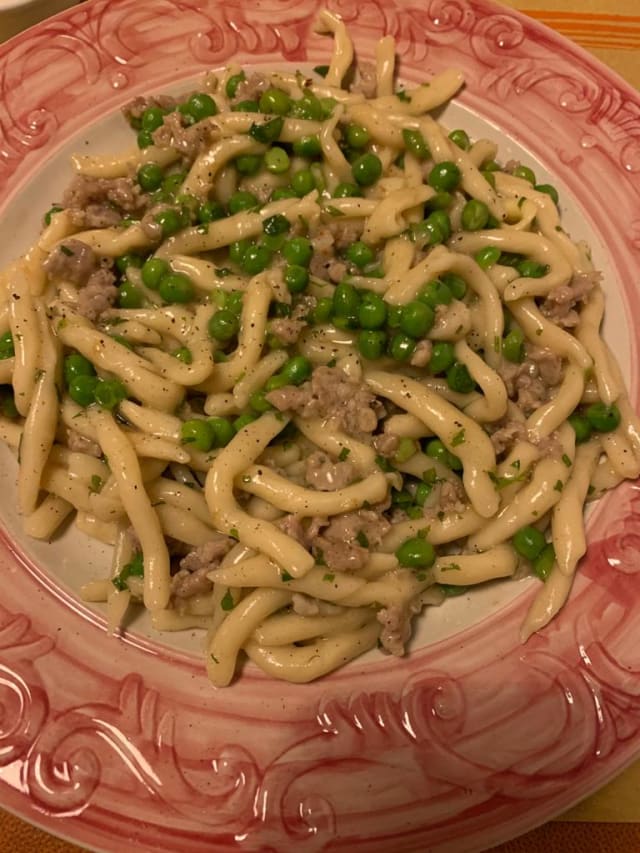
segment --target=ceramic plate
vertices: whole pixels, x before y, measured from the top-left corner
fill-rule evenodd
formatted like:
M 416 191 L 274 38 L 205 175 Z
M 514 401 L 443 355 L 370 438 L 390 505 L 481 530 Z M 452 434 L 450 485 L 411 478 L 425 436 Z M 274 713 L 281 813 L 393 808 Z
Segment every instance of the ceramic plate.
M 271 681 L 248 665 L 231 689 L 215 690 L 206 680 L 196 638 L 189 634 L 171 645 L 140 624 L 119 641 L 107 635 L 102 614 L 78 602 L 79 581 L 100 573 L 106 557 L 96 545 L 73 535 L 52 546 L 32 544 L 21 534 L 13 497 L 15 462 L 3 456 L 0 627 L 0 804 L 27 819 L 90 848 L 108 851 L 325 851 L 477 851 L 533 828 L 597 788 L 640 754 L 640 582 L 640 490 L 627 484 L 601 502 L 590 518 L 590 547 L 567 608 L 547 629 L 521 647 L 517 630 L 535 590 L 536 581 L 497 585 L 448 602 L 423 619 L 410 656 L 399 660 L 374 654 L 313 685 L 293 686 Z M 396 36 L 404 79 L 417 82 L 447 66 L 461 67 L 469 84 L 443 120 L 500 140 L 500 159 L 518 158 L 560 188 L 564 220 L 573 236 L 590 241 L 597 267 L 605 271 L 608 303 L 607 330 L 636 402 L 640 250 L 640 96 L 587 54 L 527 18 L 482 0 L 333 0 L 329 5 L 347 20 L 362 57 L 371 58 L 376 39 L 386 32 Z M 41 216 L 69 180 L 69 151 L 116 149 L 124 126 L 116 110 L 136 94 L 187 88 L 200 73 L 233 60 L 245 65 L 307 67 L 328 61 L 329 41 L 312 33 L 315 0 L 92 0 L 25 33 L 0 49 L 0 261 L 5 262 L 26 248 L 37 232 Z

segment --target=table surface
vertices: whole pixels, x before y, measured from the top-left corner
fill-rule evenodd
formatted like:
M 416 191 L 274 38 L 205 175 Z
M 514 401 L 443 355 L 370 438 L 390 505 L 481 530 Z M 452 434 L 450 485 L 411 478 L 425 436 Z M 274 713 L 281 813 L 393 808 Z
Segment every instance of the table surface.
M 558 853 L 613 853 L 637 853 L 640 849 L 640 762 L 637 762 L 598 792 L 585 800 L 553 822 L 523 836 L 493 849 L 493 853 L 538 853 L 542 850 L 552 850 Z M 640 0 L 617 0 L 614 6 L 607 0 L 499 0 L 505 5 L 522 11 L 578 43 L 616 71 L 635 87 L 640 89 Z M 0 809 L 0 853 L 77 853 L 80 848 L 50 836 Z M 0 41 L 34 22 L 31 16 L 15 14 L 7 24 L 0 19 Z

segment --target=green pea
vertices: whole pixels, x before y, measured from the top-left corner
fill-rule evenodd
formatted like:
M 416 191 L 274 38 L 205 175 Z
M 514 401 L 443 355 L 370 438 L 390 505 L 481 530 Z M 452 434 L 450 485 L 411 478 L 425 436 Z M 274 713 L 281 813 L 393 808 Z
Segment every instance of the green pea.
M 313 248 L 310 240 L 305 237 L 294 237 L 286 242 L 282 248 L 282 254 L 287 262 L 290 264 L 302 266 L 308 266 L 311 260 L 313 253 Z
M 398 465 L 402 464 L 414 456 L 418 449 L 416 441 L 408 437 L 402 437 L 399 442 L 393 457 L 393 462 Z
M 588 419 L 580 414 L 574 413 L 568 417 L 568 422 L 574 430 L 577 444 L 584 443 L 590 439 L 592 432 L 592 428 Z
M 181 426 L 180 437 L 182 443 L 191 445 L 196 449 L 205 452 L 209 451 L 214 447 L 215 435 L 214 428 L 209 420 L 195 418 L 185 421 Z
M 444 191 L 437 193 L 426 202 L 426 208 L 431 211 L 442 210 L 444 211 L 450 207 L 453 201 L 453 197 L 451 193 Z M 449 228 L 450 226 L 450 219 L 449 221 Z
M 447 383 L 452 390 L 464 394 L 472 392 L 475 388 L 475 382 L 471 376 L 466 366 L 460 362 L 455 362 L 446 372 Z
M 524 333 L 517 327 L 510 330 L 503 340 L 502 345 L 502 354 L 507 360 L 513 363 L 521 363 L 524 359 L 525 354 L 524 347 Z
M 302 169 L 293 173 L 291 180 L 291 186 L 298 197 L 302 197 L 311 192 L 315 189 L 315 181 L 313 173 L 308 169 Z
M 237 433 L 246 426 L 256 420 L 259 417 L 256 413 L 248 412 L 241 415 L 233 421 L 233 428 Z
M 411 225 L 410 231 L 412 239 L 422 248 L 435 245 L 444 242 L 446 235 L 438 216 L 439 211 L 434 211 L 423 221 Z
M 361 241 L 356 241 L 348 246 L 345 253 L 346 258 L 354 265 L 361 269 L 372 263 L 375 257 L 375 253 L 371 247 Z
M 159 284 L 158 291 L 162 299 L 168 303 L 175 303 L 184 304 L 190 302 L 194 299 L 195 291 L 191 279 L 185 275 L 178 273 L 170 273 L 162 277 Z
M 213 430 L 213 447 L 217 448 L 226 446 L 231 441 L 235 434 L 235 431 L 231 423 L 228 419 L 221 417 L 212 417 L 207 420 Z
M 621 416 L 618 407 L 614 404 L 610 405 L 600 402 L 589 405 L 585 411 L 586 419 L 593 430 L 605 433 L 615 430 L 619 425 L 621 421 Z
M 428 176 L 427 181 L 429 185 L 438 191 L 451 191 L 457 187 L 461 178 L 461 172 L 457 165 L 451 161 L 444 161 L 435 165 L 431 170 Z
M 445 273 L 440 276 L 440 280 L 448 286 L 454 298 L 460 300 L 464 298 L 467 290 L 467 285 L 465 280 L 459 275 L 452 273 Z
M 237 103 L 231 107 L 232 111 L 255 113 L 260 112 L 259 106 L 258 102 L 252 99 L 248 99 Z
M 451 220 L 447 213 L 443 210 L 434 210 L 429 215 L 426 221 L 433 224 L 439 228 L 443 236 L 443 240 L 447 240 L 451 235 L 452 231 Z
M 211 316 L 208 325 L 208 331 L 210 336 L 216 340 L 223 342 L 229 341 L 238 333 L 239 327 L 239 321 L 236 315 L 232 312 L 226 309 L 221 309 Z
M 522 165 L 518 165 L 513 171 L 513 176 L 523 179 L 529 183 L 535 186 L 536 181 L 534 172 L 529 167 Z
M 95 400 L 94 392 L 99 380 L 95 375 L 76 375 L 70 381 L 68 387 L 69 394 L 72 400 L 81 406 L 86 407 L 93 404 Z
M 152 192 L 160 188 L 162 184 L 164 176 L 163 170 L 158 163 L 149 162 L 143 165 L 138 169 L 137 176 L 137 181 L 141 188 L 147 192 Z
M 449 133 L 449 139 L 458 147 L 467 152 L 471 146 L 471 141 L 465 130 L 461 129 L 455 129 Z
M 486 246 L 476 252 L 474 256 L 476 263 L 484 270 L 485 270 L 494 265 L 499 261 L 501 254 L 500 249 L 494 246 Z
M 534 572 L 542 581 L 546 581 L 550 574 L 555 562 L 555 551 L 552 544 L 548 542 L 537 557 L 533 560 L 533 568 Z
M 265 391 L 268 393 L 274 390 L 284 387 L 289 384 L 287 377 L 280 373 L 272 375 L 266 382 L 265 385 Z
M 421 132 L 417 130 L 403 129 L 402 132 L 403 141 L 407 150 L 420 160 L 427 160 L 430 156 L 430 152 L 427 144 Z
M 94 391 L 94 398 L 96 403 L 103 408 L 109 410 L 113 410 L 121 402 L 127 398 L 127 392 L 125 387 L 121 381 L 115 380 L 99 380 L 95 386 Z
M 291 114 L 293 117 L 317 121 L 321 121 L 324 117 L 324 112 L 321 104 L 318 98 L 311 92 L 307 90 L 301 99 L 293 102 L 291 106 Z
M 351 170 L 355 183 L 364 187 L 370 186 L 376 182 L 380 177 L 382 173 L 382 164 L 380 158 L 369 152 L 359 156 L 351 165 Z
M 324 97 L 320 99 L 320 104 L 322 112 L 322 118 L 325 119 L 329 118 L 333 113 L 333 111 L 338 103 L 336 99 L 331 97 Z
M 415 503 L 420 507 L 424 507 L 425 502 L 431 493 L 433 488 L 431 484 L 420 482 L 416 487 L 414 498 Z
M 132 266 L 138 268 L 142 267 L 143 263 L 142 257 L 133 253 L 120 256 L 115 260 L 115 264 L 118 271 L 124 274 L 129 267 Z
M 403 306 L 400 324 L 401 331 L 413 338 L 421 338 L 425 336 L 432 327 L 434 322 L 435 316 L 433 308 L 424 302 L 419 300 L 413 300 Z
M 174 234 L 183 227 L 182 219 L 178 211 L 172 208 L 168 208 L 161 211 L 154 216 L 154 221 L 161 227 L 162 233 L 162 237 L 166 238 Z
M 407 568 L 418 569 L 423 569 L 430 568 L 436 560 L 436 553 L 433 545 L 424 538 L 420 537 L 413 537 L 404 541 L 396 551 L 395 555 L 400 565 Z
M 289 169 L 290 163 L 290 159 L 288 154 L 282 147 L 274 146 L 265 153 L 264 158 L 264 165 L 267 170 L 275 174 L 280 174 L 285 172 Z
M 197 217 L 199 224 L 206 224 L 224 218 L 226 214 L 223 206 L 219 202 L 213 201 L 205 201 L 198 207 Z
M 228 209 L 231 214 L 235 214 L 259 207 L 259 201 L 253 193 L 239 190 L 233 193 L 228 202 Z
M 416 341 L 413 337 L 401 332 L 395 334 L 391 339 L 389 346 L 389 355 L 395 360 L 401 362 L 405 362 L 409 360 L 415 351 L 416 345 Z
M 360 297 L 357 291 L 352 285 L 345 282 L 341 282 L 336 286 L 333 296 L 333 314 L 337 317 L 353 317 L 357 316 L 360 304 Z
M 346 129 L 344 135 L 345 141 L 351 148 L 358 149 L 365 147 L 368 143 L 370 139 L 370 134 L 364 127 L 354 124 L 349 124 Z
M 490 172 L 501 171 L 502 169 L 500 165 L 494 160 L 490 160 L 483 164 L 482 168 L 486 171 Z
M 263 388 L 252 393 L 249 399 L 249 404 L 252 410 L 260 414 L 273 410 L 274 407 L 266 400 L 266 393 Z
M 358 309 L 358 321 L 362 329 L 367 330 L 374 330 L 382 328 L 385 324 L 387 317 L 387 306 L 382 297 L 374 293 L 367 293 L 363 297 Z
M 299 385 L 311 377 L 312 369 L 311 361 L 303 356 L 294 356 L 284 364 L 279 373 L 287 380 L 287 384 L 295 385 Z
M 173 172 L 163 178 L 162 185 L 162 191 L 165 196 L 175 196 L 179 191 L 186 177 L 186 173 L 181 171 L 179 172 Z
M 481 230 L 486 226 L 489 219 L 489 209 L 485 203 L 476 199 L 471 199 L 463 206 L 461 217 L 461 224 L 463 229 L 469 231 Z
M 250 176 L 255 174 L 259 171 L 262 164 L 262 158 L 260 155 L 250 154 L 241 154 L 235 160 L 235 165 L 238 172 L 242 175 Z
M 440 462 L 447 467 L 456 471 L 462 469 L 462 464 L 459 458 L 449 451 L 440 439 L 431 439 L 426 446 L 426 454 L 430 457 Z
M 242 270 L 250 275 L 255 275 L 265 270 L 270 264 L 272 257 L 272 252 L 265 246 L 253 244 L 249 246 L 245 253 L 241 263 Z
M 291 107 L 291 100 L 286 91 L 273 87 L 264 91 L 261 95 L 259 101 L 259 107 L 261 112 L 280 115 L 286 115 Z
M 345 182 L 340 182 L 335 188 L 332 195 L 333 198 L 339 198 L 358 197 L 362 195 L 360 188 L 357 184 Z
M 303 136 L 293 142 L 292 150 L 295 155 L 310 158 L 318 157 L 322 155 L 322 147 L 318 135 L 310 135 L 306 136 Z
M 440 304 L 449 305 L 453 300 L 453 295 L 450 288 L 442 281 L 438 279 L 434 279 L 426 284 L 418 296 L 419 300 L 434 309 Z
M 556 205 L 560 204 L 559 203 L 559 195 L 557 189 L 553 185 L 547 184 L 537 184 L 534 188 L 539 192 L 544 193 L 550 196 Z
M 387 305 L 387 324 L 390 329 L 399 329 L 402 316 L 402 306 L 394 305 Z
M 276 201 L 281 199 L 290 198 L 297 198 L 295 191 L 290 187 L 278 187 L 271 192 L 270 201 Z
M 540 278 L 547 274 L 549 266 L 532 260 L 526 259 L 517 264 L 516 268 L 522 277 Z
M 7 391 L 0 394 L 0 414 L 6 418 L 14 419 L 20 416 L 16 406 L 14 397 L 10 386 L 4 386 Z
M 0 360 L 2 360 L 14 357 L 15 351 L 13 337 L 11 332 L 8 331 L 0 336 Z
M 325 324 L 330 321 L 333 311 L 333 300 L 329 297 L 321 297 L 314 308 L 312 314 L 312 319 L 314 324 Z
M 369 360 L 375 360 L 379 359 L 383 356 L 387 343 L 387 337 L 385 331 L 375 330 L 364 330 L 358 336 L 357 343 L 358 349 L 362 356 Z
M 534 560 L 539 556 L 546 544 L 546 540 L 543 533 L 533 526 L 528 525 L 519 529 L 512 538 L 512 543 L 514 548 L 519 555 L 529 560 Z
M 464 594 L 468 591 L 468 587 L 463 585 L 443 584 L 436 584 L 436 587 L 447 597 L 455 597 L 460 596 Z
M 190 349 L 184 346 L 175 350 L 172 354 L 175 358 L 186 365 L 190 365 L 193 361 L 193 357 Z
M 450 342 L 442 341 L 433 343 L 431 356 L 428 365 L 428 369 L 434 376 L 445 372 L 454 363 L 455 359 L 454 347 Z
M 309 274 L 307 268 L 300 265 L 289 265 L 285 267 L 283 277 L 289 292 L 294 293 L 299 293 L 305 290 L 309 281 Z
M 484 170 L 481 170 L 480 173 L 484 178 L 490 185 L 495 191 L 496 188 L 496 182 L 495 177 L 493 172 Z
M 162 126 L 164 120 L 165 112 L 162 108 L 152 106 L 144 110 L 141 116 L 140 124 L 142 130 L 148 131 L 152 132 Z
M 238 316 L 242 313 L 243 306 L 244 292 L 237 290 L 225 293 L 224 304 L 224 308 Z
M 117 304 L 119 308 L 130 309 L 134 309 L 142 307 L 144 300 L 143 294 L 137 286 L 128 280 L 125 280 L 118 288 Z
M 152 132 L 148 130 L 140 130 L 137 135 L 137 144 L 140 149 L 144 149 L 153 145 L 153 141 Z
M 62 206 L 54 205 L 45 213 L 43 220 L 45 226 L 49 226 L 51 224 L 52 218 L 55 214 L 63 210 Z
M 246 77 L 244 71 L 240 71 L 240 72 L 230 76 L 227 80 L 225 87 L 225 92 L 228 98 L 231 99 L 235 98 L 239 85 L 246 80 Z
M 157 290 L 162 278 L 169 273 L 170 269 L 169 265 L 165 260 L 158 258 L 150 258 L 144 262 L 141 271 L 141 276 L 143 284 L 151 290 Z
M 79 376 L 95 376 L 95 369 L 92 363 L 85 357 L 79 353 L 72 353 L 65 358 L 64 363 L 64 375 L 65 381 L 69 386 L 73 379 Z
M 246 253 L 251 244 L 249 240 L 245 238 L 234 242 L 229 245 L 229 257 L 232 262 L 240 265 Z
M 273 254 L 281 249 L 286 239 L 286 234 L 279 234 L 273 235 L 263 234 L 259 239 L 259 243 L 268 249 Z
M 181 109 L 186 114 L 192 118 L 195 123 L 217 114 L 218 110 L 216 102 L 209 94 L 200 92 L 192 95 Z

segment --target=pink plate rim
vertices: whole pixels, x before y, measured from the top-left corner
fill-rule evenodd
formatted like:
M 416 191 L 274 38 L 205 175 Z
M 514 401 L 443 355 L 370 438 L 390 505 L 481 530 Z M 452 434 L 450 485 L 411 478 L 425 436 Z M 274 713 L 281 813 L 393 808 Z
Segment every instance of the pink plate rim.
M 90 849 L 112 851 L 141 847 L 149 851 L 380 851 L 478 852 L 542 823 L 602 785 L 640 754 L 640 647 L 635 616 L 639 603 L 640 490 L 629 483 L 602 502 L 590 525 L 590 546 L 569 604 L 557 620 L 523 647 L 513 641 L 532 592 L 521 595 L 495 615 L 446 640 L 422 648 L 406 659 L 357 662 L 324 681 L 300 687 L 274 683 L 250 668 L 226 691 L 212 689 L 198 659 L 129 637 L 119 643 L 106 636 L 102 622 L 56 584 L 48 572 L 25 557 L 6 530 L 0 537 L 0 563 L 7 579 L 0 607 L 0 806 Z M 632 401 L 638 403 L 638 334 L 632 321 L 640 306 L 640 95 L 578 47 L 524 15 L 483 0 L 334 0 L 326 4 L 345 18 L 365 56 L 382 32 L 394 33 L 406 78 L 415 79 L 453 65 L 463 68 L 468 84 L 459 102 L 528 148 L 533 158 L 562 181 L 607 250 L 613 284 L 623 303 L 630 342 L 629 367 Z M 316 0 L 90 0 L 30 29 L 0 47 L 0 212 L 7 212 L 66 141 L 137 94 L 166 87 L 229 61 L 311 63 L 326 61 L 327 43 L 311 32 Z

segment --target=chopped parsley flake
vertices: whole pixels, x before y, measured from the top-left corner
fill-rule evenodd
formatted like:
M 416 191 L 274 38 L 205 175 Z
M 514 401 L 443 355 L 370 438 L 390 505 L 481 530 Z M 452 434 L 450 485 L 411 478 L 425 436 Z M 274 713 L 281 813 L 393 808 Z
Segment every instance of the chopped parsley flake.
M 457 447 L 465 442 L 465 429 L 463 428 L 452 437 L 451 444 L 453 447 Z
M 225 611 L 230 611 L 234 609 L 235 605 L 234 599 L 232 594 L 230 590 L 227 590 L 224 596 L 221 601 L 221 608 Z
M 131 561 L 124 565 L 120 571 L 112 580 L 113 585 L 120 591 L 128 589 L 127 579 L 131 577 L 144 577 L 144 568 L 142 552 L 137 552 L 134 556 Z
M 357 542 L 364 548 L 369 548 L 369 541 L 366 535 L 363 531 L 359 531 L 356 536 Z

